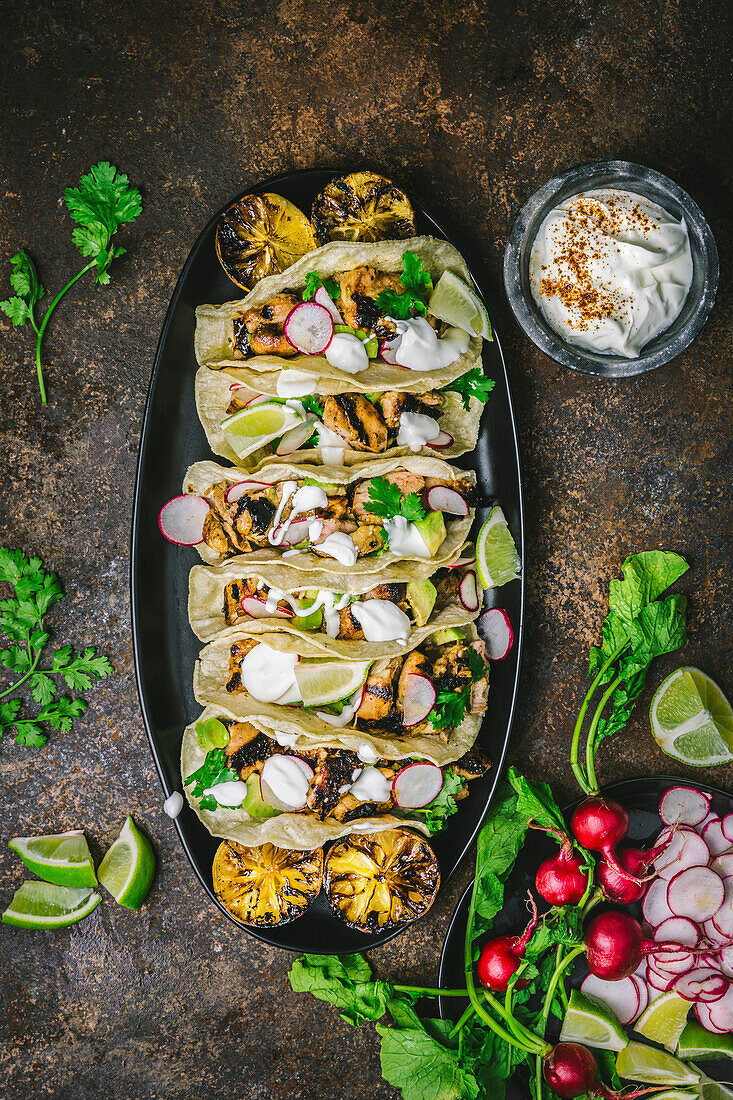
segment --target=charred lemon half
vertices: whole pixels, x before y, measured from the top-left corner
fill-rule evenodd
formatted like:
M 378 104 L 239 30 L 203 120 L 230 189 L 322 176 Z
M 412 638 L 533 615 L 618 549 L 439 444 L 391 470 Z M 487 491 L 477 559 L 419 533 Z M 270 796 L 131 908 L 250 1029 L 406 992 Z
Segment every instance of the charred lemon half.
M 424 915 L 433 903 L 440 884 L 440 871 L 435 853 L 424 838 L 406 829 L 394 829 L 375 834 L 353 835 L 333 846 L 327 854 L 325 870 L 325 888 L 332 910 L 350 926 L 365 933 L 388 930 Z
M 290 850 L 267 843 L 257 847 L 247 847 L 231 841 L 224 841 L 217 850 L 212 867 L 214 890 L 218 898 L 235 919 L 245 924 L 260 927 L 280 925 L 291 921 L 302 915 L 321 890 L 323 875 L 323 850 Z
M 316 243 L 313 227 L 306 215 L 286 198 L 274 193 L 246 195 L 231 206 L 220 216 L 216 233 L 216 253 L 228 276 L 243 289 L 250 289 L 264 277 L 280 273 L 305 254 L 315 249 Z
M 315 198 L 312 209 L 312 219 L 320 244 L 332 240 L 375 242 L 383 240 L 408 238 L 415 235 L 415 213 L 407 195 L 386 178 L 368 171 L 361 171 L 334 179 Z

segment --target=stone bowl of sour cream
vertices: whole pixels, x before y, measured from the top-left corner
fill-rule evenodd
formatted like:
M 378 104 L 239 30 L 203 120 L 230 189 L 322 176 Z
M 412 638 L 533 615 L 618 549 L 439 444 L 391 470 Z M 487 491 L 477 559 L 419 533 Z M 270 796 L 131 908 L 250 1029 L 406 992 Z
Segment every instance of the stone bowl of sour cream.
M 575 167 L 550 180 L 533 195 L 521 211 L 511 231 L 504 257 L 504 283 L 513 312 L 526 335 L 547 355 L 566 366 L 585 373 L 614 378 L 632 376 L 664 365 L 683 351 L 699 332 L 713 307 L 720 268 L 714 237 L 701 210 L 688 194 L 660 172 L 627 162 L 609 161 Z

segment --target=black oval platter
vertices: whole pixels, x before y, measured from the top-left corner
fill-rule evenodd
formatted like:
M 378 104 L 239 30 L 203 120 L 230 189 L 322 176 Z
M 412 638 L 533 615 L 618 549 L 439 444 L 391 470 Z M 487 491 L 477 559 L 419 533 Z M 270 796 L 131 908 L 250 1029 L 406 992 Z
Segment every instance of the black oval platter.
M 711 796 L 711 809 L 722 815 L 733 811 L 733 795 L 706 784 L 668 777 L 649 777 L 621 781 L 604 787 L 604 793 L 620 801 L 628 810 L 630 817 L 629 838 L 641 847 L 650 847 L 663 825 L 657 812 L 662 794 L 671 787 L 680 785 L 693 787 Z M 527 923 L 527 891 L 534 888 L 534 878 L 540 862 L 557 850 L 557 843 L 539 834 L 533 834 L 533 844 L 521 849 L 513 870 L 505 883 L 505 905 L 495 919 L 490 935 L 513 934 Z M 441 954 L 438 985 L 443 988 L 464 988 L 464 943 L 469 904 L 473 885 L 473 880 L 462 895 L 448 929 Z M 439 998 L 440 1018 L 456 1021 L 469 1002 L 460 998 Z M 509 1085 L 506 1100 L 524 1100 L 527 1094 L 527 1082 L 517 1073 L 517 1079 Z M 724 1062 L 705 1062 L 705 1071 L 712 1079 L 721 1080 L 731 1075 Z M 579 965 L 571 979 L 572 986 L 578 986 L 588 972 L 584 965 Z M 629 907 L 634 916 L 641 920 L 641 904 Z M 565 809 L 566 822 L 578 803 Z
M 167 499 L 178 494 L 187 466 L 211 455 L 194 404 L 194 375 L 197 368 L 193 345 L 196 306 L 207 302 L 218 303 L 240 297 L 244 293 L 222 272 L 213 243 L 219 212 L 212 217 L 194 245 L 181 272 L 166 315 L 155 358 L 142 428 L 132 529 L 131 596 L 135 668 L 144 723 L 165 796 L 182 789 L 178 758 L 183 728 L 201 712 L 192 694 L 192 672 L 201 645 L 190 629 L 187 614 L 188 570 L 200 560 L 195 550 L 175 546 L 161 538 L 157 514 Z M 492 757 L 493 766 L 488 775 L 471 783 L 470 793 L 444 831 L 433 839 L 445 884 L 470 846 L 483 820 L 499 778 L 509 739 L 517 692 L 523 628 L 524 578 L 489 593 L 486 606 L 503 606 L 509 613 L 516 639 L 507 659 L 492 665 L 488 710 L 479 740 Z M 485 503 L 500 502 L 524 563 L 523 507 L 517 439 L 508 381 L 500 343 L 495 333 L 493 342 L 484 344 L 484 368 L 497 383 L 485 408 L 477 450 L 457 462 L 476 469 Z M 265 942 L 292 950 L 336 954 L 372 948 L 399 933 L 361 935 L 332 915 L 323 893 L 303 916 L 292 923 L 266 930 L 244 929 Z M 210 836 L 187 804 L 174 823 L 188 858 L 211 900 L 229 916 L 213 894 L 211 868 L 218 840 Z M 339 172 L 319 169 L 271 178 L 243 193 L 277 191 L 308 213 L 314 196 Z M 434 219 L 416 205 L 419 233 L 446 236 Z M 476 282 L 477 292 L 487 301 L 481 286 Z

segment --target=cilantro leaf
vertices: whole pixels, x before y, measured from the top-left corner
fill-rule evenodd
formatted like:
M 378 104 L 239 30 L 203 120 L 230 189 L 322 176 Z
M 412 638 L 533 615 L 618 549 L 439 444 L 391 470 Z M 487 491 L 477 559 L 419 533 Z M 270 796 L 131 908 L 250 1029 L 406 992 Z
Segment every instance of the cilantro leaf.
M 399 487 L 382 476 L 371 479 L 369 486 L 369 498 L 364 506 L 367 511 L 382 518 L 390 519 L 401 514 L 409 522 L 417 522 L 425 518 L 425 511 L 418 494 L 413 492 L 403 496 Z
M 414 252 L 407 250 L 403 255 L 403 271 L 400 277 L 402 283 L 406 288 L 417 290 L 424 294 L 425 289 L 432 287 L 432 280 L 429 272 L 425 270 L 421 258 Z
M 295 992 L 309 992 L 317 998 L 339 1008 L 341 1017 L 355 1027 L 366 1021 L 376 1021 L 385 1015 L 389 1001 L 393 995 L 393 988 L 390 983 L 373 979 L 370 965 L 362 955 L 335 956 L 308 954 L 296 960 L 289 972 L 291 986 Z
M 486 402 L 495 385 L 495 381 L 485 376 L 481 367 L 477 366 L 472 368 L 456 379 L 442 387 L 443 392 L 449 391 L 458 393 L 461 398 L 464 409 L 468 411 L 470 404 L 470 399 L 474 398 L 482 403 Z
M 22 325 L 33 316 L 32 315 L 30 306 L 25 300 L 16 296 L 14 296 L 0 302 L 0 307 L 15 326 Z
M 309 301 L 313 299 L 318 289 L 323 287 L 333 302 L 340 297 L 340 285 L 336 279 L 324 279 L 315 271 L 306 274 L 305 279 L 305 284 L 303 292 L 303 301 Z
M 21 249 L 11 259 L 12 270 L 10 276 L 10 283 L 16 295 L 0 303 L 0 307 L 15 325 L 21 325 L 30 320 L 35 329 L 34 306 L 44 295 L 45 291 L 38 278 L 35 265 L 28 253 Z
M 443 786 L 437 797 L 425 807 L 411 812 L 406 816 L 412 819 L 424 821 L 431 834 L 435 834 L 445 828 L 447 818 L 457 812 L 456 796 L 464 789 L 464 779 L 451 768 L 446 768 L 443 777 Z
M 16 723 L 16 742 L 27 747 L 41 747 L 46 743 L 47 737 L 37 723 L 30 721 L 25 721 Z
M 207 752 L 203 765 L 188 776 L 184 781 L 186 786 L 194 784 L 192 792 L 194 797 L 202 800 L 201 804 L 204 809 L 214 810 L 219 807 L 214 795 L 203 795 L 206 790 L 222 782 L 238 780 L 239 774 L 227 766 L 225 749 L 214 749 Z
M 472 685 L 487 676 L 487 668 L 479 654 L 473 649 L 469 648 L 466 653 L 466 657 L 471 674 L 471 678 L 461 690 L 438 691 L 434 707 L 428 715 L 427 719 L 435 729 L 454 729 L 460 726 L 465 716 L 466 710 L 470 708 L 470 699 Z
M 407 290 L 403 293 L 390 289 L 384 289 L 378 295 L 375 301 L 375 305 L 381 316 L 387 316 L 396 319 L 406 320 L 412 317 L 414 313 L 426 315 L 426 305 L 420 296 L 413 291 Z
M 141 213 L 142 207 L 141 197 L 138 190 L 129 186 L 129 179 L 108 162 L 100 162 L 91 168 L 89 173 L 81 177 L 78 187 L 65 189 L 65 202 L 72 218 L 78 225 L 72 232 L 72 240 L 83 256 L 96 259 L 97 272 L 96 279 L 98 285 L 109 282 L 108 270 L 112 260 L 123 254 L 124 250 L 110 243 L 120 226 L 131 221 Z
M 323 417 L 324 407 L 317 397 L 311 394 L 312 395 L 306 395 L 298 399 L 302 404 L 305 410 L 316 415 L 319 419 Z

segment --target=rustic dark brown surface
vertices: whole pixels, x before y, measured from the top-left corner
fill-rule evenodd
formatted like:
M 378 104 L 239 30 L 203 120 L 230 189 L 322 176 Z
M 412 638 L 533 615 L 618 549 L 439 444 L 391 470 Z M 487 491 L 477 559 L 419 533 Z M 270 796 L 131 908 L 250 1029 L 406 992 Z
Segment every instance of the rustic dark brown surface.
M 528 638 L 512 758 L 532 775 L 552 776 L 562 794 L 574 793 L 567 763 L 568 721 L 582 694 L 584 657 L 602 616 L 607 580 L 627 553 L 656 545 L 685 552 L 694 567 L 681 586 L 690 596 L 690 641 L 683 655 L 733 691 L 730 561 L 731 497 L 730 116 L 725 11 L 723 0 L 524 3 L 278 3 L 51 3 L 3 6 L 1 253 L 1 276 L 18 245 L 34 251 L 45 285 L 57 289 L 80 267 L 59 196 L 93 161 L 109 158 L 123 168 L 144 193 L 145 215 L 126 233 L 129 252 L 103 291 L 80 286 L 59 309 L 46 344 L 49 408 L 38 404 L 30 335 L 2 321 L 2 542 L 39 553 L 63 577 L 68 595 L 53 623 L 62 641 L 98 643 L 115 661 L 116 677 L 88 693 L 91 706 L 73 734 L 58 734 L 41 751 L 0 744 L 0 838 L 84 826 L 99 857 L 129 811 L 148 830 L 158 850 L 159 874 L 147 904 L 135 915 L 107 899 L 87 922 L 58 934 L 1 930 L 0 1097 L 128 1100 L 393 1097 L 381 1079 L 374 1029 L 351 1030 L 328 1006 L 288 991 L 286 955 L 243 936 L 208 904 L 165 817 L 135 694 L 128 613 L 128 538 L 138 437 L 155 343 L 175 278 L 200 227 L 227 198 L 261 177 L 299 167 L 373 164 L 396 178 L 467 241 L 468 258 L 488 270 L 494 314 L 506 346 L 521 438 L 528 512 Z M 692 193 L 709 218 L 721 252 L 722 282 L 714 314 L 693 347 L 672 365 L 636 381 L 604 383 L 565 372 L 526 343 L 508 315 L 500 278 L 503 244 L 517 208 L 545 178 L 573 164 L 607 156 L 639 161 L 669 174 Z M 470 870 L 466 865 L 422 924 L 372 956 L 381 973 L 397 979 L 435 975 L 442 937 Z M 683 771 L 656 751 L 648 730 L 648 689 L 626 734 L 603 756 L 602 778 Z M 0 847 L 1 907 L 24 877 L 21 863 Z M 705 778 L 733 790 L 733 770 L 718 769 Z M 680 661 L 674 657 L 653 667 L 650 688 Z

